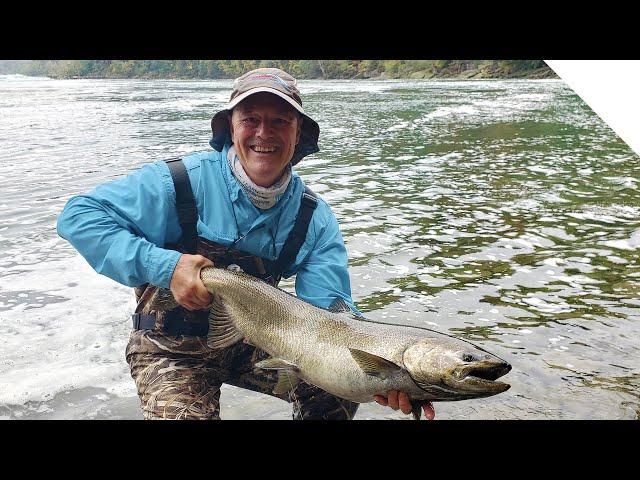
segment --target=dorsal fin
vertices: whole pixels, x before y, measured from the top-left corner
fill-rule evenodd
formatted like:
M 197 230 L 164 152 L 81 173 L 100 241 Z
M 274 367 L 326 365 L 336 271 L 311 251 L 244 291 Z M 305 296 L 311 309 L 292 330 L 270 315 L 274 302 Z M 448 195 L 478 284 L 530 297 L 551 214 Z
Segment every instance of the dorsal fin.
M 331 304 L 327 310 L 333 313 L 340 313 L 347 312 L 351 313 L 352 311 L 348 304 L 341 297 L 337 297 Z

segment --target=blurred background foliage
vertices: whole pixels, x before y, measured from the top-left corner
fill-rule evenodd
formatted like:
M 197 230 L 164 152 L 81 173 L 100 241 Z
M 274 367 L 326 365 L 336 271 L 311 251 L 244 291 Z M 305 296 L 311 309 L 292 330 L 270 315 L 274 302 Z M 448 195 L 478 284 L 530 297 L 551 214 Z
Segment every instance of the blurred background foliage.
M 403 78 L 515 78 L 519 77 L 536 78 L 556 77 L 553 71 L 541 60 L 37 60 L 33 61 L 0 61 L 0 73 L 61 78 L 205 78 L 219 79 L 234 78 L 252 69 L 263 67 L 274 67 L 282 69 L 301 79 Z

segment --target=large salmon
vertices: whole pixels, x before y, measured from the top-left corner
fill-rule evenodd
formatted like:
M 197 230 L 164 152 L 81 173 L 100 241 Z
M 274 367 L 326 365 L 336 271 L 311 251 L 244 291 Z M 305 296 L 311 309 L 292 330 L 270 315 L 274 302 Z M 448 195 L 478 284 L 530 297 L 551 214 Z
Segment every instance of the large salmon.
M 278 370 L 279 376 L 276 393 L 288 392 L 301 379 L 342 398 L 361 403 L 373 401 L 375 395 L 397 390 L 407 393 L 417 414 L 420 401 L 451 401 L 491 396 L 506 391 L 510 386 L 495 380 L 510 371 L 511 367 L 506 361 L 466 341 L 428 329 L 373 322 L 354 315 L 343 301 L 336 301 L 330 310 L 321 309 L 249 275 L 219 268 L 208 267 L 201 270 L 201 279 L 214 298 L 209 319 L 208 345 L 212 348 L 222 348 L 243 340 L 269 353 L 273 357 L 256 364 L 257 368 Z

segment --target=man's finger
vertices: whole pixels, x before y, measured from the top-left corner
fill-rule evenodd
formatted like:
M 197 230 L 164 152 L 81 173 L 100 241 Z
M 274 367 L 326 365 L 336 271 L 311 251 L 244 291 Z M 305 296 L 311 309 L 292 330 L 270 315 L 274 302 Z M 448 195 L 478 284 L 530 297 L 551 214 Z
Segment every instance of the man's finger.
M 403 392 L 400 392 L 398 396 L 399 406 L 401 410 L 404 414 L 408 414 L 411 413 L 412 409 L 411 403 L 407 394 Z
M 177 302 L 182 306 L 190 310 L 195 310 L 199 308 L 199 301 L 196 296 L 193 290 L 186 290 L 183 294 L 177 296 L 173 295 Z
M 207 290 L 202 281 L 200 275 L 203 267 L 213 267 L 214 263 L 210 260 L 205 257 L 200 257 L 200 268 L 198 272 L 198 278 L 196 281 L 195 291 L 195 295 L 198 299 L 199 304 L 201 309 L 205 309 L 212 303 L 213 297 L 209 291 Z
M 191 302 L 185 300 L 181 302 L 178 302 L 180 305 L 190 311 L 194 311 L 200 309 L 196 305 Z
M 428 420 L 433 420 L 435 417 L 435 410 L 431 402 L 426 402 L 422 404 L 423 412 L 424 410 L 425 418 Z
M 214 265 L 213 261 L 203 256 L 198 255 L 198 264 L 200 268 L 201 269 L 205 267 L 213 267 Z
M 384 396 L 380 395 L 376 395 L 375 394 L 374 399 L 377 403 L 381 405 L 386 406 L 388 405 L 387 399 Z
M 199 308 L 206 308 L 210 304 L 212 300 L 212 296 L 202 283 L 201 285 L 196 285 L 193 291 L 193 297 L 192 301 L 198 304 Z
M 398 397 L 398 391 L 394 390 L 392 390 L 388 392 L 388 394 L 387 399 L 389 407 L 390 407 L 395 410 L 398 410 L 399 406 Z
M 199 302 L 193 295 L 185 295 L 178 299 L 176 297 L 176 301 L 182 306 L 190 311 L 193 311 L 201 309 Z

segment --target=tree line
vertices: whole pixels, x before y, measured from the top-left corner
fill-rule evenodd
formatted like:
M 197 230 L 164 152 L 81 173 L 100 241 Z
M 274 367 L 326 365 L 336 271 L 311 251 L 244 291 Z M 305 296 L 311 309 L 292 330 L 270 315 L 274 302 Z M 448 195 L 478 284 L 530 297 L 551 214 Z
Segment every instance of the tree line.
M 552 77 L 555 73 L 541 60 L 39 60 L 14 62 L 9 67 L 0 65 L 0 73 L 15 73 L 33 76 L 46 76 L 56 78 L 170 78 L 223 79 L 234 78 L 252 69 L 264 67 L 273 67 L 280 68 L 301 79 L 403 78 L 461 77 L 470 78 Z

